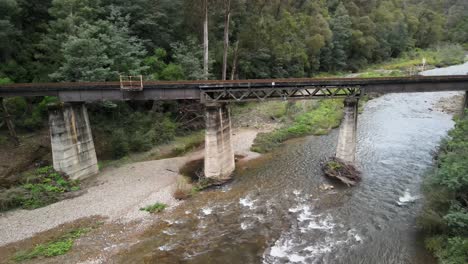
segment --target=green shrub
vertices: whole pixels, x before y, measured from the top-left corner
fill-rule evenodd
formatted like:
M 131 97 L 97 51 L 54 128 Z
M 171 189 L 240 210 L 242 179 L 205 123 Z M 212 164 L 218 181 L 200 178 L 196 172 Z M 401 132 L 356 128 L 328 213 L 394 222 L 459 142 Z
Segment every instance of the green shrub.
M 130 149 L 128 141 L 128 137 L 122 129 L 118 129 L 112 134 L 111 138 L 110 143 L 112 147 L 112 156 L 115 158 L 120 158 L 128 154 Z
M 153 145 L 152 141 L 153 139 L 146 134 L 141 133 L 143 132 L 138 131 L 130 138 L 129 143 L 129 147 L 131 151 L 139 152 L 140 151 L 147 151 L 151 149 Z
M 330 129 L 338 127 L 341 121 L 343 115 L 342 111 L 343 105 L 342 100 L 322 100 L 310 110 L 297 115 L 293 123 L 289 127 L 281 128 L 269 133 L 259 133 L 257 136 L 251 149 L 253 151 L 261 153 L 265 153 L 270 151 L 277 147 L 283 142 L 289 139 L 309 135 L 322 135 L 328 133 Z
M 13 83 L 13 81 L 7 77 L 0 77 L 0 85 L 4 84 L 8 84 Z
M 47 105 L 51 103 L 58 102 L 58 97 L 47 96 L 46 97 L 40 98 L 29 99 L 27 100 L 23 97 L 12 97 L 5 100 L 6 105 L 8 109 L 9 114 L 13 116 L 14 124 L 19 128 L 24 129 L 30 131 L 34 131 L 42 128 L 47 121 L 47 111 L 48 113 Z
M 450 237 L 443 235 L 431 237 L 425 240 L 426 247 L 437 257 L 440 263 L 455 264 L 466 264 L 468 261 L 468 239 L 465 237 L 456 236 L 454 237 Z
M 167 206 L 166 204 L 157 202 L 158 203 L 154 203 L 156 204 L 145 206 L 147 207 L 140 208 L 141 211 L 146 211 L 150 213 L 158 213 L 163 211 Z
M 45 167 L 41 167 L 30 173 L 25 173 L 21 185 L 12 187 L 8 189 L 3 190 L 0 193 L 0 211 L 5 211 L 13 208 L 20 207 L 27 209 L 33 209 L 45 206 L 58 201 L 62 199 L 64 193 L 79 190 L 78 182 L 68 179 L 68 177 L 63 174 L 57 172 L 50 166 Z
M 423 188 L 424 193 L 427 200 L 424 210 L 418 220 L 419 225 L 422 227 L 426 234 L 426 247 L 431 250 L 441 263 L 468 263 L 468 148 L 468 118 L 457 121 L 454 129 L 449 132 L 450 139 L 444 140 L 440 148 L 436 168 L 426 177 Z
M 98 104 L 91 104 L 88 108 L 95 138 L 96 146 L 99 155 L 109 158 L 118 159 L 127 155 L 130 151 L 137 152 L 150 150 L 154 146 L 168 142 L 174 138 L 176 134 L 177 124 L 171 120 L 171 116 L 160 113 L 154 113 L 149 111 L 134 109 L 127 103 L 123 102 L 119 102 L 114 104 L 106 103 L 106 105 Z
M 456 64 L 460 64 L 464 62 L 465 55 L 465 51 L 463 47 L 461 45 L 457 44 L 451 44 L 447 43 L 440 46 L 436 48 L 436 54 L 435 52 L 436 62 L 436 66 L 439 67 L 443 67 Z

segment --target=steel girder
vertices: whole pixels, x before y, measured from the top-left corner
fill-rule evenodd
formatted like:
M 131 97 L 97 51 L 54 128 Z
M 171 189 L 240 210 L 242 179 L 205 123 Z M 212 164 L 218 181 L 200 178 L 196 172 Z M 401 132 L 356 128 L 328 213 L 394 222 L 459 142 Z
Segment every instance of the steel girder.
M 362 95 L 360 86 L 343 87 L 329 86 L 312 86 L 310 87 L 290 87 L 272 88 L 274 87 L 256 88 L 201 88 L 201 99 L 202 103 L 212 103 L 254 101 L 279 100 L 293 100 L 316 99 L 327 99 L 346 98 L 351 97 L 358 98 Z

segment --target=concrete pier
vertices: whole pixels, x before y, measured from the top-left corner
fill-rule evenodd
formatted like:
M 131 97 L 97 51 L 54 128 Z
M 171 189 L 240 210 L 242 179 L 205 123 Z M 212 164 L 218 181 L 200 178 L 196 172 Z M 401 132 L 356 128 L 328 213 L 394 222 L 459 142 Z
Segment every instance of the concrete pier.
M 336 153 L 336 157 L 350 163 L 354 163 L 355 159 L 356 145 L 357 127 L 358 107 L 358 99 L 354 98 L 346 98 L 344 102 L 344 117 L 341 126 L 339 134 L 338 143 Z
M 204 171 L 206 177 L 218 179 L 225 179 L 229 178 L 235 168 L 235 164 L 234 153 L 231 138 L 231 124 L 229 107 L 225 104 L 211 104 L 206 106 L 206 125 L 205 148 Z
M 51 144 L 53 159 L 53 165 L 55 170 L 65 173 L 73 179 L 83 179 L 97 173 L 98 171 L 97 159 L 86 106 L 82 103 L 66 103 L 49 107 L 49 121 Z
M 465 93 L 463 105 L 462 112 L 462 116 L 465 116 L 466 115 L 466 111 L 468 111 L 468 91 L 465 92 Z

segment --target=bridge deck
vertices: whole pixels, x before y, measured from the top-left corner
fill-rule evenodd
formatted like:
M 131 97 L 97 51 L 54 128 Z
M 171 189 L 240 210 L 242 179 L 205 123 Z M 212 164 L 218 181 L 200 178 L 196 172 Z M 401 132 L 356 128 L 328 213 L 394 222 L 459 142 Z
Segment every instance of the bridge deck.
M 221 102 L 282 99 L 305 99 L 332 98 L 352 96 L 359 96 L 369 92 L 387 93 L 431 92 L 438 91 L 468 91 L 468 75 L 458 76 L 426 76 L 370 78 L 316 78 L 282 79 L 237 80 L 231 81 L 207 80 L 199 81 L 164 81 L 160 82 L 150 81 L 143 82 L 144 89 L 140 91 L 121 90 L 120 82 L 90 82 L 68 83 L 40 83 L 0 85 L 0 97 L 19 96 L 57 96 L 63 101 L 90 101 L 113 100 L 174 100 L 179 99 L 200 100 L 204 102 Z

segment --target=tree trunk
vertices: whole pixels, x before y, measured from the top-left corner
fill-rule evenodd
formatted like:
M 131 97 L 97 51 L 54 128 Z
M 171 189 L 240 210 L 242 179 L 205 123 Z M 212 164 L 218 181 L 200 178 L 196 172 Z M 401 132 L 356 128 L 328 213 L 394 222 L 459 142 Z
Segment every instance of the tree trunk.
M 234 56 L 232 65 L 231 76 L 231 80 L 234 80 L 237 68 L 238 52 L 239 41 L 236 41 L 235 47 L 234 50 Z
M 224 32 L 224 46 L 223 61 L 222 76 L 222 80 L 226 80 L 227 70 L 227 64 L 229 44 L 229 34 L 230 14 L 230 0 L 224 0 L 225 10 Z
M 13 142 L 15 146 L 19 146 L 20 143 L 15 130 L 14 125 L 8 112 L 7 106 L 6 105 L 2 97 L 0 97 L 0 104 L 2 107 L 4 114 L 4 119 L 9 131 L 10 137 L 10 138 Z
M 208 0 L 204 0 L 204 24 L 203 31 L 204 37 L 203 35 L 204 42 L 203 40 L 204 54 L 204 77 L 206 81 L 208 78 L 208 66 L 209 62 L 208 53 L 208 9 Z

